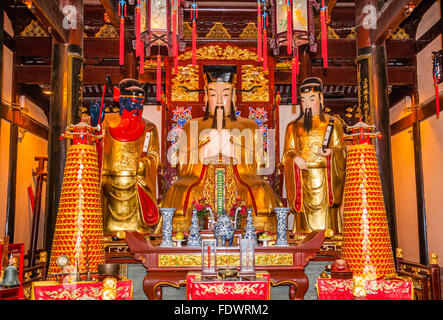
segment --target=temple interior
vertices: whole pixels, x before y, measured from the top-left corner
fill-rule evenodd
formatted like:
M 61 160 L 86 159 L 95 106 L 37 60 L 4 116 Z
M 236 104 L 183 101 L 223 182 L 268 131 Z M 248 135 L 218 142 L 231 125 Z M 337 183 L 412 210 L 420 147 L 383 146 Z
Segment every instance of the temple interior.
M 443 213 L 441 209 L 443 172 L 443 120 L 439 118 L 443 78 L 443 2 L 435 0 L 248 0 L 242 1 L 134 0 L 0 0 L 0 300 L 230 300 L 442 300 Z M 83 296 L 71 288 L 85 288 Z

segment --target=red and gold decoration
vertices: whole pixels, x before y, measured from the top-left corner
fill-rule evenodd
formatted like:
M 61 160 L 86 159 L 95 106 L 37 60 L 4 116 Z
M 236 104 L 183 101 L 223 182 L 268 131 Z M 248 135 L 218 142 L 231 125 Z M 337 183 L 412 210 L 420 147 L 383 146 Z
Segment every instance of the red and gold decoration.
M 117 281 L 114 290 L 109 290 L 106 284 L 108 279 L 106 279 L 102 282 L 81 282 L 69 284 L 66 283 L 60 284 L 55 281 L 49 281 L 33 282 L 32 287 L 31 300 L 132 300 L 133 292 L 131 280 Z M 114 299 L 108 299 L 110 295 Z M 112 293 L 109 291 L 115 291 Z
M 257 0 L 257 53 L 258 57 L 257 61 L 260 63 L 262 60 L 262 28 L 261 9 L 260 0 Z
M 251 280 L 247 281 L 238 279 L 234 280 L 222 280 L 220 277 L 215 280 L 202 280 L 200 273 L 190 273 L 186 276 L 187 292 L 187 300 L 270 300 L 270 275 L 266 271 L 261 273 L 257 273 L 255 280 Z
M 93 135 L 93 131 L 98 129 L 82 123 L 68 127 L 66 132 L 63 136 L 68 139 L 73 139 L 73 144 L 68 148 L 61 194 L 50 259 L 48 275 L 60 273 L 60 269 L 55 262 L 60 255 L 66 255 L 73 264 L 78 266 L 79 272 L 97 272 L 97 266 L 105 262 L 103 242 L 103 217 L 101 199 L 100 181 L 96 148 L 91 141 L 102 137 Z M 87 256 L 89 261 L 89 270 L 87 270 Z
M 379 280 L 369 281 L 364 290 L 366 300 L 411 300 L 414 294 L 412 281 L 396 280 Z M 356 285 L 353 279 L 325 279 L 319 278 L 317 281 L 317 292 L 319 300 L 353 300 L 356 293 Z
M 347 261 L 354 277 L 362 277 L 368 280 L 375 280 L 395 276 L 395 269 L 386 213 L 375 148 L 368 140 L 378 135 L 366 132 L 375 128 L 361 122 L 355 126 L 348 129 L 357 132 L 347 137 L 358 138 L 360 144 L 351 146 L 347 155 L 344 197 L 343 238 L 342 257 Z

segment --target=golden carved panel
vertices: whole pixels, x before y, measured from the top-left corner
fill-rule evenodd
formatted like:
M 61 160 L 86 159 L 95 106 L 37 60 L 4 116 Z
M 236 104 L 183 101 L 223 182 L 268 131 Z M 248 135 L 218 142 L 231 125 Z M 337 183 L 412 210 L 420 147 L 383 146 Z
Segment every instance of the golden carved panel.
M 184 22 L 183 25 L 183 34 L 182 38 L 185 39 L 192 39 L 192 28 L 188 22 Z
M 48 37 L 50 36 L 37 20 L 32 20 L 30 24 L 27 26 L 25 28 L 20 34 L 20 36 L 27 37 Z
M 226 183 L 225 190 L 225 200 L 226 200 L 224 208 L 228 213 L 236 201 L 238 191 L 233 166 L 230 164 L 225 166 L 225 179 Z M 207 198 L 212 209 L 215 210 L 216 206 L 216 166 L 213 164 L 209 164 L 205 179 L 203 194 Z
M 247 49 L 242 49 L 238 47 L 232 46 L 227 46 L 223 48 L 218 45 L 211 45 L 209 46 L 205 46 L 197 49 L 196 55 L 198 60 L 257 60 L 257 54 Z M 179 56 L 179 60 L 186 60 L 191 59 L 192 55 L 192 51 L 187 51 Z
M 269 81 L 265 75 L 263 71 L 263 67 L 259 66 L 256 67 L 252 65 L 242 65 L 242 90 L 249 90 L 254 87 L 259 86 L 251 91 L 242 92 L 242 102 L 269 102 Z
M 172 80 L 171 97 L 172 101 L 194 101 L 198 102 L 199 99 L 198 92 L 188 92 L 184 89 L 179 86 L 183 86 L 191 90 L 197 90 L 199 85 L 199 65 L 194 66 L 190 64 L 186 66 L 178 66 L 178 72 Z
M 201 254 L 162 254 L 158 256 L 158 267 L 182 267 L 201 266 Z M 274 265 L 278 266 L 285 265 L 289 266 L 293 265 L 293 256 L 291 253 L 271 254 L 262 254 L 260 253 L 255 255 L 255 264 L 258 266 L 270 266 Z M 240 254 L 231 254 L 229 255 L 217 255 L 217 266 L 240 266 Z
M 227 29 L 223 27 L 222 23 L 218 22 L 216 22 L 212 28 L 210 30 L 206 36 L 207 39 L 231 39 L 231 35 L 228 33 Z
M 113 25 L 106 23 L 101 27 L 101 29 L 95 34 L 95 38 L 119 38 L 119 35 Z
M 255 23 L 254 22 L 250 22 L 245 28 L 242 32 L 239 37 L 241 39 L 257 39 L 257 27 Z

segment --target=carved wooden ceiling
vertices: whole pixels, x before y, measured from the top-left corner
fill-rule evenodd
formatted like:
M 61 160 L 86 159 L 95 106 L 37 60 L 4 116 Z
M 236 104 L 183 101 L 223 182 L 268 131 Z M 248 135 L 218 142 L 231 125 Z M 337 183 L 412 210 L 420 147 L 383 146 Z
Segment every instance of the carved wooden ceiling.
M 302 61 L 302 74 L 322 77 L 328 89 L 326 93 L 326 104 L 341 112 L 357 104 L 355 59 L 356 55 L 355 26 L 355 1 L 347 0 L 329 0 L 331 19 L 328 35 L 328 46 L 330 66 L 327 70 L 322 69 L 320 52 L 308 54 L 309 61 Z M 34 99 L 38 100 L 35 85 L 45 86 L 50 85 L 51 37 L 45 35 L 45 27 L 41 25 L 31 11 L 19 0 L 6 0 L 5 10 L 12 23 L 14 34 L 10 45 L 17 55 L 17 79 L 28 91 L 32 89 Z M 85 87 L 84 91 L 85 103 L 92 99 L 100 99 L 101 89 L 106 74 L 110 74 L 116 82 L 124 76 L 124 69 L 118 65 L 118 30 L 111 24 L 104 24 L 105 9 L 102 3 L 111 2 L 116 9 L 117 0 L 84 0 L 85 10 L 84 17 L 85 25 L 84 54 L 86 64 L 84 78 Z M 199 17 L 197 25 L 198 43 L 219 42 L 231 42 L 240 45 L 255 46 L 256 40 L 250 37 L 249 31 L 254 30 L 256 19 L 256 0 L 234 1 L 216 0 L 218 1 L 197 1 L 199 8 Z M 397 30 L 392 31 L 390 38 L 386 43 L 388 59 L 388 71 L 391 104 L 397 102 L 410 92 L 416 78 L 416 68 L 415 55 L 417 51 L 417 43 L 415 39 L 415 31 L 423 13 L 428 10 L 435 0 L 421 2 L 410 16 L 406 18 Z M 283 103 L 290 103 L 290 91 L 291 76 L 284 59 L 278 57 L 275 77 L 276 91 L 280 92 Z M 185 1 L 183 16 L 184 22 L 190 22 L 190 1 Z M 154 70 L 147 70 L 145 80 L 155 82 Z M 129 17 L 126 24 L 128 30 L 133 30 L 133 19 Z M 212 38 L 207 36 L 211 32 L 217 34 Z M 183 39 L 189 47 L 190 39 Z M 128 10 L 129 16 L 132 11 L 130 5 Z M 43 107 L 48 108 L 46 99 Z M 274 55 L 271 49 L 269 54 Z

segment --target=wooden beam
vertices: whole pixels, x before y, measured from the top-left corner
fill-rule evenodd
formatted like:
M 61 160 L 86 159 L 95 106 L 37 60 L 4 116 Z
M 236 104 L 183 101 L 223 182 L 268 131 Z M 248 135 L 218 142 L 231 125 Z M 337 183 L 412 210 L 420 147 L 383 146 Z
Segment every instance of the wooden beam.
M 1 104 L 0 116 L 1 118 L 12 123 L 15 123 L 18 127 L 22 128 L 39 137 L 43 139 L 48 140 L 48 128 L 38 122 L 32 118 L 25 114 L 18 112 L 14 119 L 13 112 L 13 108 L 5 104 Z
M 59 6 L 59 3 L 54 0 L 31 0 L 32 4 L 31 10 L 39 21 L 45 26 L 50 29 L 51 33 L 55 38 L 58 41 L 62 43 L 67 43 L 69 40 L 69 30 L 63 27 L 63 23 L 65 16 L 62 12 Z
M 51 85 L 51 65 L 16 65 L 17 73 L 17 79 L 18 83 L 32 84 Z M 98 84 L 103 83 L 104 79 L 104 75 L 110 75 L 113 81 L 119 81 L 124 78 L 123 67 L 117 66 L 96 66 L 86 65 L 84 68 L 84 79 L 83 81 L 84 85 L 93 84 Z
M 118 16 L 118 12 L 116 7 L 115 6 L 113 1 L 109 0 L 100 0 L 101 3 L 111 22 L 115 28 L 119 28 L 120 24 L 120 17 Z
M 382 44 L 387 38 L 390 33 L 395 31 L 397 28 L 403 21 L 407 17 L 405 8 L 409 4 L 416 5 L 420 4 L 421 0 L 389 0 L 381 9 L 378 14 L 377 25 L 377 29 L 372 29 L 370 33 L 371 43 L 378 45 Z
M 19 93 L 24 95 L 32 102 L 44 111 L 44 112 L 47 117 L 49 116 L 49 112 L 50 104 L 49 96 L 44 94 L 40 86 L 35 84 L 34 85 L 26 84 L 21 83 L 20 85 L 19 83 Z

